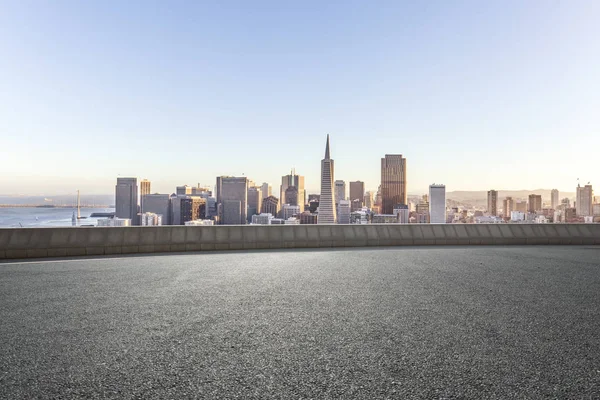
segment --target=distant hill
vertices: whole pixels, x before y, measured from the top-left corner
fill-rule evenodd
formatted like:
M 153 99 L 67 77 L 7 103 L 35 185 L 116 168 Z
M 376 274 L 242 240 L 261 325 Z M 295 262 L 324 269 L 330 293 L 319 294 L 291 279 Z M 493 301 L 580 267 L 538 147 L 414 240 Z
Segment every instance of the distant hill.
M 536 189 L 534 190 L 498 190 L 498 200 L 500 201 L 507 197 L 511 197 L 516 200 L 527 200 L 530 194 L 542 195 L 542 201 L 549 202 L 551 201 L 551 189 Z M 446 199 L 462 202 L 467 202 L 476 203 L 487 202 L 487 191 L 452 191 L 446 193 Z M 575 192 L 559 192 L 559 200 L 566 197 L 571 198 L 575 197 Z
M 10 204 L 21 205 L 25 204 L 32 205 L 76 205 L 77 197 L 75 193 L 71 195 L 40 196 L 18 195 L 0 195 L 0 204 Z M 82 206 L 93 205 L 111 205 L 115 203 L 114 195 L 83 195 L 82 193 L 80 201 Z

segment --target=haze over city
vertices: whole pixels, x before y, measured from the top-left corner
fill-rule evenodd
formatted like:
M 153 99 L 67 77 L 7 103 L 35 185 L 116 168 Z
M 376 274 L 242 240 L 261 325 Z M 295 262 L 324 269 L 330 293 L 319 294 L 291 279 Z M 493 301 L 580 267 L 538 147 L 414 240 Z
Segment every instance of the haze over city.
M 59 194 L 63 193 L 112 194 L 116 175 L 151 178 L 155 190 L 170 193 L 175 185 L 213 185 L 216 175 L 246 176 L 258 182 L 276 182 L 293 167 L 306 178 L 306 190 L 318 192 L 324 134 L 331 133 L 337 179 L 364 181 L 367 189 L 375 190 L 379 183 L 379 159 L 388 152 L 407 156 L 409 193 L 426 193 L 429 183 L 445 183 L 449 190 L 523 189 L 552 188 L 573 192 L 577 182 L 598 181 L 597 160 L 587 152 L 600 146 L 600 78 L 599 24 L 600 3 L 587 1 L 551 2 L 449 2 L 431 6 L 390 1 L 373 8 L 369 2 L 240 2 L 235 4 L 135 2 L 13 2 L 4 4 L 0 16 L 2 67 L 0 86 L 2 161 L 0 165 L 0 194 Z

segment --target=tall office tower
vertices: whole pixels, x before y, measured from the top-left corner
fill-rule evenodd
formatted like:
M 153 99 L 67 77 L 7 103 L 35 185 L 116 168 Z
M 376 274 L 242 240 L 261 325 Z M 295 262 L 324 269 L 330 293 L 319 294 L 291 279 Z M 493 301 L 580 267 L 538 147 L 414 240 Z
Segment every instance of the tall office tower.
M 341 180 L 337 180 L 334 182 L 335 198 L 335 202 L 336 206 L 339 205 L 339 202 L 346 199 L 346 186 L 345 181 Z
M 118 218 L 126 218 L 130 219 L 132 225 L 138 225 L 138 193 L 137 178 L 117 178 L 117 184 L 115 190 L 115 216 Z
M 218 176 L 216 177 L 215 194 L 217 205 L 221 204 L 222 200 L 221 197 L 222 181 L 225 176 Z
M 284 199 L 283 203 L 296 206 L 300 206 L 301 201 L 303 200 L 299 199 L 298 189 L 294 186 L 289 186 L 285 191 L 284 195 Z
M 394 206 L 398 204 L 408 204 L 407 199 L 407 175 L 406 158 L 403 158 L 402 155 L 390 155 L 386 154 L 381 160 L 381 214 L 392 214 Z
M 253 215 L 260 214 L 261 210 L 262 200 L 262 192 L 260 187 L 249 187 L 248 190 L 248 220 L 251 221 Z
M 373 207 L 374 203 L 374 199 L 373 192 L 369 191 L 365 193 L 364 200 L 364 206 L 370 209 Z
M 563 198 L 561 201 L 561 206 L 564 208 L 571 208 L 570 199 L 568 198 Z
M 503 215 L 506 219 L 511 217 L 511 212 L 516 210 L 515 209 L 515 203 L 512 197 L 506 197 L 503 202 Z
M 355 182 L 350 182 L 349 186 L 350 200 L 352 203 L 352 211 L 356 211 L 362 209 L 364 202 L 364 197 L 365 193 L 364 186 L 364 182 L 360 181 L 353 181 Z M 358 200 L 359 202 L 355 204 L 355 200 Z
M 170 216 L 171 212 L 171 199 L 169 194 L 147 194 L 142 196 L 142 213 L 152 213 L 162 215 L 162 225 L 171 225 L 171 220 Z
M 531 213 L 535 213 L 542 210 L 542 196 L 540 195 L 530 194 L 529 197 L 529 203 L 528 212 Z
M 560 204 L 559 201 L 559 191 L 556 189 L 552 189 L 551 192 L 551 208 L 555 210 L 557 209 Z
M 351 202 L 348 200 L 343 200 L 343 199 L 339 201 L 337 213 L 337 223 L 340 224 L 350 224 L 351 210 Z
M 223 212 L 222 224 L 236 225 L 245 224 L 247 220 L 247 209 L 248 181 L 248 177 L 222 177 L 221 182 L 220 194 L 221 200 L 224 205 Z M 239 220 L 235 210 L 235 206 L 231 202 L 239 202 Z M 225 206 L 226 201 L 230 203 L 229 206 Z
M 513 211 L 517 211 L 522 213 L 526 213 L 527 211 L 527 201 L 517 201 L 515 205 L 515 210 Z
M 144 179 L 140 181 L 140 209 L 143 210 L 143 196 L 151 193 L 151 183 L 148 179 Z
M 268 213 L 274 216 L 278 215 L 279 209 L 279 201 L 276 197 L 272 196 L 267 196 L 269 197 L 262 199 L 261 213 Z
M 321 162 L 321 188 L 319 204 L 318 223 L 321 224 L 334 224 L 336 221 L 336 209 L 333 194 L 334 196 L 334 161 L 330 157 L 329 135 L 327 135 L 325 154 L 324 158 Z
M 282 176 L 282 182 L 280 188 L 280 198 L 282 203 L 285 203 L 285 198 L 286 190 L 290 187 L 294 187 L 298 190 L 297 199 L 297 203 L 303 211 L 306 203 L 306 194 L 304 184 L 304 176 L 296 175 L 294 168 L 289 175 Z
M 492 216 L 498 216 L 498 207 L 497 209 L 498 201 L 498 191 L 494 190 L 491 190 L 487 192 L 487 212 Z
M 192 187 L 187 185 L 182 185 L 184 186 L 177 186 L 176 189 L 176 194 L 179 195 L 191 195 L 192 193 Z
M 588 184 L 583 187 L 582 188 L 579 184 L 576 189 L 576 204 L 575 204 L 577 216 L 592 216 L 593 214 L 592 210 L 593 198 L 593 191 L 592 186 Z
M 206 200 L 201 197 L 193 196 L 185 196 L 184 198 L 180 199 L 181 203 L 181 211 L 180 219 L 181 225 L 185 225 L 186 222 L 190 221 L 194 221 L 198 219 L 206 219 Z
M 206 199 L 198 196 L 182 195 L 176 195 L 171 197 L 171 225 L 183 225 L 187 222 L 199 219 L 206 219 Z
M 430 221 L 429 206 L 428 196 L 423 194 L 422 198 L 418 204 L 416 205 L 417 223 L 429 223 Z
M 445 185 L 433 184 L 429 186 L 429 205 L 430 223 L 434 223 L 439 224 L 446 223 L 446 194 Z
M 261 191 L 262 197 L 263 199 L 268 197 L 272 195 L 272 186 L 265 182 L 261 184 Z

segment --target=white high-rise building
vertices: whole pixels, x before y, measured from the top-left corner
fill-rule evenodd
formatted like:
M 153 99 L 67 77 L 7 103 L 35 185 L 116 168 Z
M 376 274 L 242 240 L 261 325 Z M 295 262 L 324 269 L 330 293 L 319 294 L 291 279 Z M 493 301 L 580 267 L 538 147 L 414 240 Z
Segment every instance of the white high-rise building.
M 334 161 L 330 157 L 329 135 L 327 135 L 326 149 L 324 158 L 321 162 L 321 187 L 318 218 L 318 224 L 332 224 L 336 223 L 336 209 L 334 201 Z
M 557 209 L 560 204 L 559 199 L 559 191 L 556 189 L 552 189 L 551 192 L 551 208 L 555 210 Z
M 351 202 L 348 200 L 340 200 L 338 206 L 338 215 L 337 213 L 338 224 L 350 224 L 351 210 Z
M 430 223 L 435 223 L 439 224 L 446 223 L 446 198 L 445 185 L 433 184 L 429 186 L 429 205 Z
M 260 213 L 262 214 L 252 216 L 252 224 L 269 225 L 271 224 L 271 220 L 274 219 L 273 215 L 270 213 Z

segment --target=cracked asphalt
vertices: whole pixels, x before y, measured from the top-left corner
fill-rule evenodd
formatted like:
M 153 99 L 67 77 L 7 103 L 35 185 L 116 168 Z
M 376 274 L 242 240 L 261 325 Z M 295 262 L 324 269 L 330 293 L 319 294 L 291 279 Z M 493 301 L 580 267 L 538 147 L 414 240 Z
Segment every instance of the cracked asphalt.
M 327 399 L 425 398 L 429 399 L 600 398 L 600 247 L 587 246 L 473 247 L 423 247 L 288 251 L 225 252 L 10 262 L 0 263 L 0 399 L 114 398 L 141 399 L 227 398 L 234 399 L 296 398 Z

